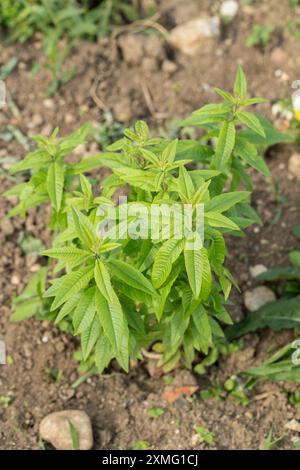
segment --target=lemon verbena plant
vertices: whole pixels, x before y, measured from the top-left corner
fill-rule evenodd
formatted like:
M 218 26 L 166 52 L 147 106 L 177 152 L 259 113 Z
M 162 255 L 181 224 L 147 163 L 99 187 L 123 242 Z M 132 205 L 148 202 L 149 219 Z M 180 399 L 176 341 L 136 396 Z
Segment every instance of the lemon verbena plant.
M 234 279 L 224 264 L 227 252 L 224 234 L 237 235 L 259 219 L 250 204 L 251 179 L 246 170 L 250 165 L 267 176 L 268 170 L 257 149 L 267 143 L 265 120 L 243 109 L 262 100 L 246 97 L 247 87 L 243 71 L 239 67 L 236 78 L 233 93 L 217 90 L 224 100 L 221 104 L 208 104 L 193 114 L 181 124 L 201 127 L 206 130 L 200 141 L 178 140 L 171 141 L 150 137 L 146 122 L 138 121 L 133 129 L 126 129 L 123 138 L 111 145 L 105 153 L 82 159 L 79 163 L 71 164 L 64 158 L 84 140 L 87 128 L 83 128 L 63 140 L 54 133 L 50 138 L 36 137 L 38 149 L 12 168 L 11 172 L 24 171 L 27 179 L 5 194 L 19 196 L 20 202 L 9 215 L 25 214 L 31 207 L 50 201 L 52 209 L 50 225 L 54 233 L 52 246 L 41 254 L 56 260 L 49 264 L 48 281 L 50 285 L 45 291 L 46 273 L 35 284 L 39 294 L 33 295 L 32 289 L 22 294 L 15 302 L 14 320 L 34 315 L 33 298 L 37 299 L 56 323 L 68 325 L 69 330 L 81 338 L 82 359 L 90 364 L 95 363 L 101 373 L 114 357 L 126 372 L 130 358 L 139 359 L 143 350 L 154 345 L 161 353 L 160 365 L 169 370 L 182 360 L 189 368 L 199 354 L 206 355 L 218 344 L 226 342 L 221 325 L 232 323 L 226 305 Z M 166 237 L 164 217 L 158 214 L 154 220 L 156 236 L 150 236 L 145 221 L 154 205 L 170 209 L 172 213 Z M 92 180 L 82 174 L 103 166 L 111 169 L 111 174 L 102 181 L 100 189 L 92 184 Z M 189 207 L 190 229 L 177 236 L 178 228 L 181 224 L 178 214 L 182 207 Z M 124 217 L 124 205 L 117 202 L 117 194 L 127 196 L 126 208 L 130 213 Z M 202 208 L 202 222 L 199 227 L 196 223 L 198 207 Z M 240 181 L 245 181 L 247 191 L 238 191 Z M 268 122 L 268 134 L 272 127 Z

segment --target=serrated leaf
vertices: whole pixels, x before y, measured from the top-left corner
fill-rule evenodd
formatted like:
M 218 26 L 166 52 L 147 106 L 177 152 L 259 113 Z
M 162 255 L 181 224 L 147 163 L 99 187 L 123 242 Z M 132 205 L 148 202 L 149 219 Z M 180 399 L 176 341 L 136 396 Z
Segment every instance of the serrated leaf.
M 208 349 L 211 343 L 212 339 L 212 333 L 210 324 L 209 319 L 207 313 L 202 305 L 199 305 L 195 310 L 192 315 L 193 321 L 197 331 L 197 338 L 196 340 L 200 347 L 202 351 L 206 354 L 208 353 Z
M 241 123 L 261 136 L 265 138 L 266 136 L 265 132 L 259 120 L 254 113 L 252 113 L 244 111 L 237 111 L 236 113 L 236 117 Z
M 240 231 L 240 230 L 239 226 L 227 217 L 217 212 L 205 212 L 204 215 L 205 221 L 212 227 L 226 228 L 227 229 L 236 230 Z
M 245 161 L 249 165 L 254 168 L 265 176 L 267 177 L 270 176 L 270 172 L 263 158 L 259 155 L 258 155 L 256 147 L 245 139 L 239 137 L 236 142 L 235 149 L 235 153 Z
M 234 94 L 239 97 L 242 98 L 244 98 L 246 96 L 247 92 L 247 83 L 245 75 L 241 66 L 239 65 L 238 67 L 236 76 L 234 84 Z
M 47 190 L 52 204 L 56 211 L 60 210 L 62 198 L 64 182 L 64 169 L 62 165 L 54 161 L 49 166 L 47 174 Z
M 82 332 L 81 337 L 81 345 L 83 356 L 84 361 L 86 361 L 87 360 L 101 333 L 102 328 L 99 320 L 98 315 L 95 315 L 93 320 L 90 326 L 86 330 Z
M 121 281 L 128 285 L 133 287 L 138 290 L 142 291 L 149 295 L 153 296 L 158 295 L 157 294 L 150 281 L 138 270 L 134 267 L 129 264 L 122 261 L 112 259 L 109 263 L 110 265 L 112 274 Z
M 181 197 L 182 195 L 185 201 L 190 201 L 192 198 L 194 194 L 195 190 L 193 182 L 187 170 L 183 167 L 181 167 L 179 171 L 178 185 L 178 189 L 180 193 Z
M 151 276 L 154 287 L 158 288 L 165 282 L 171 271 L 172 265 L 180 255 L 183 249 L 184 244 L 183 240 L 170 239 L 165 242 L 160 248 L 156 254 L 154 260 Z
M 77 294 L 64 303 L 64 304 L 59 311 L 59 312 L 55 320 L 55 324 L 57 324 L 61 321 L 67 316 L 74 311 L 76 306 L 77 306 L 80 296 L 81 295 Z
M 65 276 L 58 289 L 53 303 L 51 307 L 51 312 L 57 308 L 69 299 L 87 286 L 93 276 L 93 268 L 89 267 L 88 268 L 82 269 L 77 270 L 70 273 Z
M 214 162 L 217 170 L 223 171 L 229 160 L 233 151 L 235 143 L 235 134 L 236 136 L 235 126 L 233 122 L 225 121 L 223 124 L 218 138 Z
M 97 288 L 96 293 L 96 307 L 99 317 L 100 322 L 105 334 L 107 337 L 116 356 L 123 358 L 124 363 L 128 363 L 128 327 L 119 301 L 115 293 L 112 297 L 112 300 L 108 302 L 101 292 Z
M 231 192 L 218 195 L 213 198 L 205 203 L 205 211 L 210 212 L 216 212 L 221 213 L 226 211 L 237 204 L 245 200 L 250 196 L 250 192 L 246 191 L 234 191 L 236 192 Z
M 98 288 L 101 293 L 108 302 L 113 302 L 115 295 L 111 282 L 110 275 L 102 261 L 98 259 L 95 264 L 94 273 L 95 280 Z
M 88 200 L 92 198 L 93 195 L 91 183 L 89 181 L 83 174 L 80 174 L 80 183 L 83 194 L 86 196 Z
M 25 158 L 11 167 L 9 171 L 9 174 L 13 175 L 14 174 L 21 171 L 31 170 L 40 168 L 46 164 L 50 161 L 50 157 L 44 150 L 38 149 L 33 152 L 28 154 Z
M 78 248 L 74 246 L 66 246 L 64 247 L 51 248 L 41 252 L 41 255 L 62 260 L 68 262 L 68 261 L 73 262 L 77 260 L 75 259 L 83 259 L 92 256 L 92 254 L 86 250 L 83 250 Z
M 194 297 L 199 298 L 203 282 L 204 280 L 205 286 L 203 295 L 206 299 L 211 287 L 211 277 L 210 268 L 208 260 L 207 251 L 205 248 L 200 248 L 186 249 L 185 247 L 184 252 L 185 265 L 190 286 L 192 290 Z
M 167 147 L 163 150 L 162 155 L 162 161 L 170 163 L 173 163 L 175 159 L 176 155 L 176 152 L 178 143 L 178 139 L 177 139 L 168 144 Z
M 72 213 L 75 229 L 77 234 L 80 239 L 86 246 L 90 248 L 94 245 L 99 241 L 97 237 L 96 232 L 93 225 L 89 219 L 89 218 L 73 207 L 72 208 Z
M 108 339 L 104 334 L 101 334 L 101 335 L 97 342 L 95 350 L 95 363 L 99 373 L 101 374 L 105 368 L 109 365 L 110 362 L 113 357 L 113 353 Z
M 251 130 L 245 130 L 241 131 L 239 135 L 244 138 L 251 143 L 258 146 L 262 146 L 266 148 L 276 144 L 285 142 L 290 143 L 294 141 L 294 137 L 288 134 L 283 133 L 277 130 L 270 121 L 260 114 L 255 112 L 255 115 L 259 121 L 264 130 L 266 136 L 265 138 L 256 133 Z
M 78 304 L 74 312 L 72 321 L 73 323 L 75 334 L 81 333 L 88 328 L 91 324 L 93 320 L 95 313 L 95 287 L 92 287 L 81 294 Z

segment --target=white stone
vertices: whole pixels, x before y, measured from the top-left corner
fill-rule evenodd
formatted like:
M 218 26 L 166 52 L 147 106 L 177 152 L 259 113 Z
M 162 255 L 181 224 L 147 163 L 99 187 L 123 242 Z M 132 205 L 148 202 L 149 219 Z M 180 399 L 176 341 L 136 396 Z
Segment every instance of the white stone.
M 295 153 L 289 158 L 288 165 L 288 170 L 290 175 L 300 180 L 300 153 Z
M 291 420 L 285 424 L 284 428 L 292 431 L 300 433 L 300 422 L 295 419 L 293 419 Z
M 44 440 L 51 443 L 57 450 L 73 450 L 73 444 L 70 429 L 70 423 L 72 423 L 78 434 L 79 446 L 79 450 L 88 450 L 92 448 L 93 444 L 93 438 L 91 422 L 89 416 L 84 411 L 76 410 L 64 410 L 66 411 L 54 412 L 46 416 L 41 422 L 39 427 L 40 437 Z
M 256 264 L 258 265 L 252 266 L 250 268 L 250 273 L 253 278 L 257 277 L 258 275 L 262 274 L 262 273 L 267 271 L 267 269 L 264 265 L 260 264 Z
M 244 302 L 247 309 L 251 312 L 253 312 L 257 310 L 266 304 L 275 300 L 276 300 L 276 298 L 274 292 L 270 289 L 264 286 L 260 286 L 258 287 L 257 287 L 251 291 L 246 291 L 244 294 Z
M 239 7 L 238 2 L 234 0 L 225 0 L 221 5 L 220 10 L 220 14 L 222 18 L 228 18 L 232 19 L 233 18 L 237 15 Z
M 220 33 L 220 23 L 218 17 L 214 16 L 215 17 L 199 17 L 178 26 L 171 30 L 168 40 L 175 47 L 187 54 L 192 55 L 196 53 L 206 40 L 216 38 Z

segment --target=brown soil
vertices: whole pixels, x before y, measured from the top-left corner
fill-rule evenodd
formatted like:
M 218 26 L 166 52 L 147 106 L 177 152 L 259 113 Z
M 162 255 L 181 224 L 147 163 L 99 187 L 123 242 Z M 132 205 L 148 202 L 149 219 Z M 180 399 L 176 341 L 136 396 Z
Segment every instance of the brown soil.
M 291 449 L 297 434 L 285 430 L 284 426 L 291 418 L 300 419 L 300 410 L 289 404 L 287 391 L 298 389 L 294 384 L 261 382 L 251 391 L 249 406 L 238 405 L 234 398 L 225 394 L 219 399 L 201 400 L 198 392 L 191 398 L 182 397 L 173 404 L 168 404 L 162 397 L 166 385 L 162 378 L 149 378 L 146 362 L 133 369 L 127 376 L 113 367 L 107 375 L 90 378 L 75 390 L 70 386 L 78 376 L 77 364 L 73 359 L 74 350 L 79 346 L 76 341 L 50 324 L 33 319 L 19 323 L 10 323 L 11 297 L 21 291 L 42 260 L 25 256 L 18 243 L 19 234 L 24 231 L 49 243 L 49 236 L 45 223 L 45 209 L 32 210 L 26 222 L 18 218 L 8 222 L 3 218 L 10 204 L 2 198 L 0 208 L 1 219 L 0 242 L 2 249 L 0 261 L 0 339 L 4 339 L 13 361 L 12 365 L 0 366 L 0 396 L 10 396 L 12 400 L 7 408 L 0 406 L 0 449 L 36 449 L 40 447 L 38 432 L 39 421 L 49 412 L 70 408 L 86 409 L 93 422 L 96 449 L 115 448 L 122 449 L 131 448 L 136 440 L 146 440 L 156 449 L 200 449 L 208 447 L 195 439 L 195 426 L 203 426 L 215 434 L 213 449 L 258 449 L 273 425 L 277 435 L 286 435 L 276 448 Z M 135 39 L 143 43 L 144 53 L 126 61 L 124 57 L 124 35 L 137 33 L 128 26 L 110 39 L 101 40 L 97 44 L 79 43 L 65 67 L 76 66 L 76 76 L 51 99 L 45 99 L 45 90 L 50 80 L 49 74 L 42 69 L 33 79 L 30 72 L 34 63 L 42 61 L 41 42 L 38 38 L 30 44 L 0 47 L 0 65 L 15 55 L 19 60 L 18 68 L 7 78 L 8 89 L 21 112 L 20 118 L 14 118 L 8 110 L 0 114 L 0 125 L 13 124 L 25 134 L 47 133 L 58 125 L 64 135 L 87 121 L 101 122 L 105 111 L 112 111 L 117 120 L 128 121 L 143 118 L 154 128 L 170 125 L 173 120 L 187 115 L 194 109 L 215 98 L 212 87 L 231 88 L 237 64 L 241 63 L 246 71 L 251 95 L 263 96 L 272 101 L 291 96 L 291 82 L 300 78 L 299 41 L 287 32 L 287 22 L 300 14 L 291 12 L 288 1 L 268 0 L 241 7 L 237 19 L 224 29 L 221 40 L 208 42 L 196 56 L 187 56 L 170 49 L 162 39 L 138 35 Z M 297 206 L 300 194 L 299 183 L 288 177 L 287 162 L 293 148 L 278 146 L 268 152 L 267 159 L 274 181 L 278 181 L 281 195 L 285 196 L 285 202 L 279 207 L 271 187 L 263 178 L 253 173 L 255 181 L 254 203 L 263 221 L 263 226 L 249 228 L 246 238 L 230 239 L 229 264 L 243 291 L 254 286 L 248 267 L 261 263 L 268 267 L 287 264 L 287 253 L 298 244 L 291 228 L 300 222 L 300 213 Z M 265 331 L 245 337 L 243 350 L 221 359 L 205 377 L 193 377 L 189 371 L 177 370 L 172 374 L 176 386 L 199 384 L 199 392 L 217 381 L 221 384 L 231 375 L 260 362 L 268 355 L 269 348 L 283 345 L 292 338 L 290 332 L 274 333 Z M 160 1 L 161 23 L 170 28 L 178 22 L 195 17 L 195 11 L 215 13 L 218 9 L 219 1 L 188 2 Z M 254 23 L 275 24 L 280 33 L 264 51 L 254 48 L 248 49 L 243 45 Z M 21 158 L 25 153 L 24 148 L 14 140 L 8 143 L 0 141 L 1 191 L 7 188 L 14 182 L 7 178 L 8 157 Z M 234 292 L 232 311 L 235 318 L 242 318 L 245 313 L 241 296 Z M 164 407 L 165 415 L 155 419 L 149 417 L 148 410 L 153 407 Z M 47 367 L 63 371 L 62 380 L 54 381 L 46 371 Z M 271 51 L 278 46 L 281 52 L 281 62 L 275 61 Z M 263 113 L 271 115 L 269 103 L 261 106 Z M 280 209 L 282 214 L 275 225 L 274 218 Z M 80 150 L 96 151 L 93 145 Z

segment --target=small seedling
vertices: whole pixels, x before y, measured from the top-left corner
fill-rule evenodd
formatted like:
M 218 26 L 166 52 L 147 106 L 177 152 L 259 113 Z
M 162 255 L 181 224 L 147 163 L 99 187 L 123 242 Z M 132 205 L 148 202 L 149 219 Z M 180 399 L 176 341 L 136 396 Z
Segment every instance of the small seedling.
M 273 25 L 259 26 L 261 25 L 254 25 L 252 30 L 246 41 L 246 46 L 249 47 L 257 46 L 263 48 L 267 46 L 270 41 L 272 36 L 275 31 L 275 26 Z
M 300 439 L 296 440 L 293 444 L 293 445 L 295 449 L 300 449 Z
M 291 393 L 289 396 L 289 403 L 298 408 L 300 408 L 300 392 L 296 391 L 298 392 Z
M 10 404 L 12 401 L 12 397 L 8 396 L 0 396 L 0 407 L 2 407 L 6 409 Z
M 14 364 L 14 359 L 12 355 L 8 354 L 6 357 L 6 363 L 7 365 L 11 365 Z
M 214 443 L 214 433 L 208 431 L 208 430 L 201 426 L 199 426 L 195 428 L 195 429 L 198 435 L 200 442 L 203 442 L 209 445 L 215 444 Z
M 152 418 L 157 418 L 161 416 L 165 413 L 165 410 L 162 408 L 158 407 L 154 407 L 148 410 L 148 415 Z
M 148 441 L 142 440 L 136 440 L 133 445 L 132 450 L 147 450 L 151 449 L 151 446 Z
M 171 385 L 174 379 L 174 377 L 168 374 L 163 376 L 163 381 L 165 385 Z
M 214 398 L 216 398 L 221 399 L 222 395 L 222 389 L 217 383 L 215 386 L 208 388 L 210 389 L 202 390 L 200 392 L 200 398 L 203 400 L 208 400 Z
M 63 374 L 63 370 L 56 370 L 52 368 L 46 368 L 45 371 L 55 382 L 59 382 L 62 378 Z
M 49 97 L 56 93 L 61 87 L 71 80 L 75 76 L 76 72 L 74 68 L 65 70 L 64 67 L 64 63 L 66 58 L 69 54 L 72 48 L 72 44 L 68 44 L 68 45 L 59 49 L 58 38 L 56 34 L 52 34 L 48 39 L 46 43 L 46 54 L 47 62 L 42 63 L 44 68 L 50 71 L 52 78 L 52 80 L 47 90 L 46 96 Z
M 70 420 L 68 420 L 69 428 L 70 433 L 72 441 L 72 446 L 73 450 L 79 450 L 80 448 L 79 441 L 79 437 L 78 432 L 74 425 L 73 424 Z
M 270 450 L 276 446 L 276 444 L 280 442 L 284 437 L 284 435 L 274 438 L 273 433 L 273 428 L 271 428 L 264 442 L 261 450 Z

